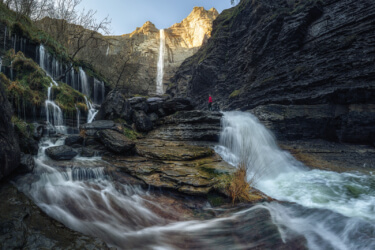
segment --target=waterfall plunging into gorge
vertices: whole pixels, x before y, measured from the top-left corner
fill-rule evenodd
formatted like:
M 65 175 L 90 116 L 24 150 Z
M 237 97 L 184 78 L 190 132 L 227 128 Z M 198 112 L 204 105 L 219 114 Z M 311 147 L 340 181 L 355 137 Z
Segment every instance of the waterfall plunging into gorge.
M 165 34 L 164 29 L 161 29 L 160 32 L 160 40 L 159 53 L 159 57 L 157 65 L 157 71 L 156 86 L 156 90 L 157 94 L 163 94 L 164 92 L 163 85 L 164 67 L 164 57 L 165 39 Z

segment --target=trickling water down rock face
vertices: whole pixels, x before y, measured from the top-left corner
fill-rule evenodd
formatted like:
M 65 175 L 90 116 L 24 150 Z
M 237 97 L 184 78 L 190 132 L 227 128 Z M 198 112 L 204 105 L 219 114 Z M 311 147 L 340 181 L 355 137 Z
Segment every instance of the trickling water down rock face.
M 16 168 L 17 168 L 20 162 L 20 150 L 18 140 L 11 122 L 12 111 L 11 106 L 7 99 L 2 83 L 0 81 L 0 179 L 8 175 Z
M 213 95 L 214 103 L 224 110 L 232 110 L 236 109 L 247 110 L 263 105 L 276 104 L 281 105 L 293 105 L 296 112 L 305 117 L 307 112 L 300 112 L 300 105 L 328 105 L 323 108 L 325 114 L 330 114 L 322 124 L 319 117 L 311 117 L 313 122 L 309 126 L 318 137 L 325 138 L 327 133 L 334 139 L 353 142 L 371 142 L 368 138 L 374 138 L 375 128 L 372 118 L 375 110 L 370 104 L 375 104 L 375 72 L 373 63 L 375 59 L 374 39 L 375 25 L 374 6 L 368 1 L 340 1 L 336 0 L 320 1 L 302 1 L 294 5 L 287 3 L 295 1 L 257 1 L 243 0 L 237 7 L 223 11 L 215 21 L 211 40 L 194 55 L 184 62 L 172 80 L 172 85 L 167 92 L 175 96 L 189 97 L 201 108 L 205 108 L 209 93 Z M 299 121 L 284 124 L 290 132 L 299 127 Z M 277 112 L 281 117 L 285 117 L 285 112 Z M 292 109 L 288 106 L 278 109 Z M 361 131 L 360 136 L 356 136 L 356 132 Z M 359 103 L 361 108 L 354 108 Z M 322 128 L 328 124 L 327 129 Z

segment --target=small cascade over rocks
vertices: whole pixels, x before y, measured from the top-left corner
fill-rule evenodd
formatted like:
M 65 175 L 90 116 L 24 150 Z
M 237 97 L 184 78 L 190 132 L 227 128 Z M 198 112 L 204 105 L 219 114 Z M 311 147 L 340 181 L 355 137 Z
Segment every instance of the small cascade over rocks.
M 98 105 L 101 105 L 105 98 L 105 86 L 104 82 L 99 80 L 95 78 L 89 78 L 84 70 L 80 66 L 77 74 L 75 71 L 73 65 L 69 65 L 70 69 L 67 74 L 65 79 L 70 86 L 79 91 L 86 96 L 85 99 L 88 110 L 87 118 L 87 122 L 90 123 L 94 120 L 94 118 L 98 111 L 99 110 L 95 109 L 93 104 Z M 67 66 L 62 64 L 51 55 L 45 49 L 44 45 L 40 45 L 38 50 L 39 58 L 39 64 L 43 70 L 45 70 L 46 74 L 51 77 L 54 85 L 58 87 L 58 83 L 54 79 L 64 74 L 64 70 L 66 70 Z M 54 122 L 51 122 L 52 115 L 51 110 L 56 110 L 57 117 L 63 117 L 61 109 L 58 106 L 50 97 L 50 92 L 49 95 L 49 99 L 45 102 L 50 106 L 46 107 L 48 115 L 47 119 L 48 121 L 55 126 L 61 126 L 60 118 L 54 120 Z M 77 122 L 77 126 L 79 129 L 81 115 L 80 110 L 76 107 L 77 112 L 76 116 Z M 90 97 L 93 101 L 92 104 L 89 100 Z M 92 84 L 89 82 L 92 81 Z M 55 124 L 60 124 L 58 125 L 54 125 Z
M 160 32 L 160 40 L 159 53 L 159 57 L 157 65 L 157 71 L 156 86 L 156 90 L 157 94 L 163 94 L 164 92 L 163 85 L 164 67 L 164 57 L 165 39 L 165 34 L 164 29 L 161 29 Z
M 246 165 L 248 170 L 248 178 L 249 182 L 252 178 L 264 179 L 274 178 L 282 173 L 289 172 L 300 171 L 304 169 L 303 164 L 297 161 L 287 152 L 280 150 L 276 143 L 274 136 L 260 123 L 256 117 L 249 113 L 237 112 L 228 112 L 223 116 L 222 123 L 222 127 L 223 129 L 220 136 L 220 146 L 216 146 L 216 151 L 222 156 L 224 160 L 236 166 L 242 163 Z
M 86 104 L 88 108 L 87 124 L 88 123 L 92 123 L 92 122 L 94 119 L 99 110 L 95 109 L 92 103 L 88 100 L 86 96 L 85 97 Z
M 66 128 L 64 125 L 63 114 L 61 108 L 52 100 L 51 95 L 51 91 L 53 86 L 52 82 L 50 86 L 48 89 L 48 98 L 45 102 L 46 113 L 47 125 L 51 125 L 55 128 L 57 132 L 64 134 L 67 132 Z

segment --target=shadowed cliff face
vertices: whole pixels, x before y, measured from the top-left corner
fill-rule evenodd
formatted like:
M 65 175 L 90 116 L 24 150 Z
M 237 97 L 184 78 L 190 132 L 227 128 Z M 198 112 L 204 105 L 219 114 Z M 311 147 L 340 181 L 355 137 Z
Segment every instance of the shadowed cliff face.
M 11 123 L 12 109 L 10 104 L 7 99 L 2 83 L 0 81 L 0 179 L 8 175 L 16 168 L 17 168 L 20 162 L 20 149 L 18 144 L 18 140 L 14 131 L 13 125 Z
M 309 137 L 320 137 L 355 142 L 372 142 L 371 138 L 375 138 L 375 129 L 370 129 L 368 123 L 373 124 L 375 110 L 371 104 L 375 104 L 375 74 L 374 69 L 375 49 L 372 45 L 375 41 L 375 7 L 368 1 L 340 1 L 336 0 L 318 1 L 282 1 L 255 1 L 243 0 L 239 5 L 220 14 L 214 23 L 211 40 L 192 57 L 187 59 L 181 66 L 172 80 L 172 86 L 167 91 L 174 96 L 186 96 L 192 98 L 201 108 L 205 108 L 209 92 L 213 97 L 214 101 L 221 109 L 228 110 L 238 109 L 249 110 L 259 106 L 278 105 L 277 112 L 278 118 L 271 121 L 276 124 L 282 121 L 287 129 L 294 129 L 285 118 L 294 120 L 294 126 L 298 128 L 298 119 L 307 117 L 306 110 L 298 105 L 324 105 L 314 107 L 323 113 L 304 120 L 313 129 L 317 131 L 316 135 L 305 135 Z M 281 112 L 286 104 L 289 109 L 296 108 L 298 112 Z M 262 112 L 272 114 L 276 106 L 272 108 L 263 108 Z M 355 108 L 360 103 L 361 109 Z M 367 128 L 362 132 L 361 127 Z M 317 123 L 312 126 L 311 121 Z M 291 113 L 293 117 L 287 117 Z

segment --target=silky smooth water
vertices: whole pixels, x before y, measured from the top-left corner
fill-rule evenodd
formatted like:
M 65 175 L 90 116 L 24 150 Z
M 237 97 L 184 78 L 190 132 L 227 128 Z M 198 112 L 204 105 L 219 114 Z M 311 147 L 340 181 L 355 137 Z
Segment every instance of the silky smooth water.
M 319 170 L 310 170 L 297 161 L 287 152 L 279 149 L 273 136 L 252 114 L 240 112 L 226 112 L 222 121 L 223 130 L 221 134 L 220 145 L 216 147 L 216 151 L 227 161 L 236 166 L 245 161 L 248 171 L 248 178 L 256 188 L 276 199 L 296 203 L 300 206 L 283 205 L 274 203 L 265 205 L 271 212 L 276 224 L 280 225 L 280 231 L 293 232 L 288 235 L 303 234 L 308 241 L 309 247 L 313 249 L 375 249 L 375 176 L 363 174 L 358 172 L 341 173 Z
M 99 157 L 91 158 L 78 157 L 66 163 L 56 162 L 45 156 L 45 148 L 65 144 L 63 139 L 53 142 L 47 139 L 41 142 L 34 172 L 17 180 L 16 186 L 34 200 L 36 204 L 50 216 L 62 222 L 70 228 L 102 239 L 112 246 L 122 249 L 246 249 L 260 247 L 277 236 L 268 234 L 270 227 L 269 222 L 258 221 L 258 214 L 268 211 L 283 241 L 287 242 L 305 238 L 310 249 L 375 249 L 374 202 L 374 176 L 355 173 L 336 173 L 328 171 L 310 170 L 297 161 L 288 153 L 279 149 L 271 133 L 253 115 L 237 112 L 224 113 L 223 128 L 220 145 L 215 148 L 222 157 L 234 165 L 245 162 L 249 170 L 249 181 L 268 195 L 279 200 L 290 201 L 285 203 L 273 202 L 260 204 L 249 208 L 239 208 L 234 212 L 221 208 L 216 211 L 207 204 L 206 209 L 215 213 L 219 211 L 224 214 L 218 218 L 203 220 L 177 221 L 165 218 L 156 213 L 152 207 L 173 214 L 173 210 L 152 200 L 152 194 L 136 186 L 120 184 L 113 180 L 106 172 L 108 164 Z M 263 228 L 264 232 L 259 235 L 254 231 L 254 223 L 258 223 L 255 228 Z

